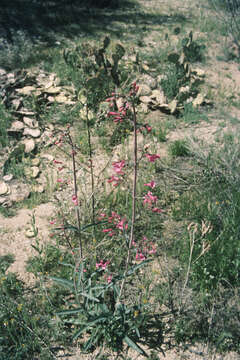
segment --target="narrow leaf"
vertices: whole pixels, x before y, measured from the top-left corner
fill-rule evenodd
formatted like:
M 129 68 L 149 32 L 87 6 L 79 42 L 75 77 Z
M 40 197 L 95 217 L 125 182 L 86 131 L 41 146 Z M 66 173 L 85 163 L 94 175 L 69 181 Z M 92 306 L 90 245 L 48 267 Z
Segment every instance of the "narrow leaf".
M 71 281 L 70 281 L 63 279 L 54 277 L 50 277 L 50 279 L 66 287 L 71 290 L 74 290 L 74 283 Z
M 123 340 L 125 341 L 127 345 L 139 353 L 143 355 L 147 356 L 147 355 L 144 350 L 140 347 L 133 341 L 127 336 L 125 336 Z

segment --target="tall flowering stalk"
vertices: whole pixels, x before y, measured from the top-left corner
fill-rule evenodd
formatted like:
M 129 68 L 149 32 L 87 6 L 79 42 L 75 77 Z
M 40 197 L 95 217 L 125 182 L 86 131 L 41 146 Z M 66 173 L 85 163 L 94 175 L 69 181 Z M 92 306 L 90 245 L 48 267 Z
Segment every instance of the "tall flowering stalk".
M 137 86 L 135 82 L 132 84 L 132 88 L 129 95 L 130 95 L 133 114 L 133 127 L 134 125 L 133 131 L 134 141 L 133 145 L 134 149 L 134 160 L 133 186 L 132 193 L 132 210 L 131 227 L 129 240 L 128 245 L 128 250 L 125 269 L 123 279 L 121 283 L 119 295 L 116 304 L 116 309 L 118 308 L 117 307 L 121 301 L 121 297 L 125 282 L 126 278 L 126 275 L 128 271 L 130 260 L 131 251 L 131 247 L 134 242 L 134 233 L 136 214 L 136 197 L 137 193 L 136 189 L 137 181 L 137 168 L 138 164 L 137 151 L 137 125 L 136 106 L 135 101 L 136 103 L 136 98 L 139 87 Z
M 76 153 L 72 138 L 70 133 L 68 129 L 68 131 L 67 134 L 70 146 L 71 146 L 72 165 L 73 169 L 73 176 L 74 194 L 72 200 L 75 206 L 76 217 L 77 221 L 78 234 L 79 242 L 79 254 L 80 260 L 82 259 L 83 255 L 82 243 L 81 232 L 81 228 L 80 211 L 78 201 L 78 191 L 76 175 L 76 162 L 75 157 Z

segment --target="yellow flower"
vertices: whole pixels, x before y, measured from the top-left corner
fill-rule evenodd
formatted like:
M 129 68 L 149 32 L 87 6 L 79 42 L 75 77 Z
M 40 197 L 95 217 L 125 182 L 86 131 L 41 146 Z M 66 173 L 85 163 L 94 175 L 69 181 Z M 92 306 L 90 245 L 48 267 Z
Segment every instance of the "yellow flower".
M 137 317 L 139 315 L 139 311 L 135 310 L 137 311 L 134 311 L 134 317 Z
M 143 300 L 143 304 L 146 304 L 148 302 L 147 299 L 144 298 Z
M 17 306 L 17 310 L 20 312 L 21 312 L 23 305 L 24 304 L 20 304 Z

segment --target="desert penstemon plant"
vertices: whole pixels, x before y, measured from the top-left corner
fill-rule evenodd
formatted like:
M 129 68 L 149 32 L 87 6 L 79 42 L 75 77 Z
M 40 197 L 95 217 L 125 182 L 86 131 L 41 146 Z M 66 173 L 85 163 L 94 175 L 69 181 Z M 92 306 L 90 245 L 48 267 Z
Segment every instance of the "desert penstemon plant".
M 152 327 L 154 322 L 144 310 L 142 304 L 131 306 L 125 304 L 124 297 L 124 289 L 126 285 L 126 279 L 131 276 L 152 259 L 146 258 L 148 254 L 152 254 L 156 251 L 153 245 L 149 246 L 144 243 L 144 251 L 142 251 L 136 242 L 134 236 L 136 213 L 137 191 L 138 147 L 137 139 L 138 127 L 136 110 L 138 86 L 134 82 L 125 96 L 115 91 L 111 97 L 106 100 L 109 104 L 108 118 L 112 119 L 116 123 L 124 121 L 133 121 L 133 174 L 130 222 L 126 216 L 121 216 L 113 211 L 110 216 L 102 212 L 99 217 L 99 222 L 93 226 L 105 223 L 111 224 L 111 227 L 101 230 L 105 235 L 111 238 L 118 235 L 125 240 L 126 256 L 124 268 L 114 275 L 111 272 L 111 261 L 103 258 L 95 263 L 95 270 L 90 266 L 88 257 L 83 257 L 80 251 L 80 258 L 74 266 L 72 280 L 61 279 L 54 277 L 52 279 L 67 288 L 75 296 L 75 307 L 62 311 L 57 314 L 63 317 L 63 321 L 77 327 L 77 330 L 73 336 L 74 340 L 79 339 L 83 333 L 90 333 L 88 340 L 81 346 L 85 352 L 97 346 L 109 346 L 113 351 L 122 352 L 125 344 L 145 356 L 145 352 L 139 345 L 142 333 L 146 338 L 146 327 Z M 126 162 L 122 159 L 113 163 L 114 174 L 107 181 L 116 188 L 124 181 Z M 156 203 L 156 198 L 149 191 L 142 204 L 147 204 L 149 208 Z M 155 154 L 145 154 L 150 162 L 156 161 L 160 157 Z M 75 162 L 75 150 L 70 137 L 68 142 L 71 146 L 73 163 Z M 92 224 L 80 226 L 77 216 L 78 229 L 79 233 Z M 75 183 L 76 179 L 74 175 L 74 190 L 75 196 L 74 200 L 78 201 L 77 188 Z M 116 104 L 121 97 L 122 105 L 116 110 Z M 154 181 L 145 185 L 154 188 Z M 77 171 L 73 165 L 73 172 Z M 72 266 L 70 263 L 65 266 Z

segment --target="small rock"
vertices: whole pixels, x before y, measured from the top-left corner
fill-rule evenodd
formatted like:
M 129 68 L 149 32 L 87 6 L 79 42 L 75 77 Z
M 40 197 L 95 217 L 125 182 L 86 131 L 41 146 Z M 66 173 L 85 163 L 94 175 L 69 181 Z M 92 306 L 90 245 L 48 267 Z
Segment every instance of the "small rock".
M 54 128 L 53 124 L 48 124 L 47 127 L 51 132 L 52 130 L 53 132 Z
M 33 128 L 37 128 L 38 126 L 38 122 L 34 119 L 27 117 L 23 117 L 23 121 L 28 127 Z
M 0 182 L 0 195 L 5 195 L 10 193 L 10 189 L 8 185 L 4 182 Z
M 0 68 L 0 76 L 5 76 L 7 73 L 4 69 Z
M 25 236 L 29 238 L 31 238 L 35 236 L 36 235 L 34 230 L 32 229 L 26 229 L 25 232 Z
M 0 205 L 3 205 L 7 200 L 7 198 L 5 197 L 0 197 Z
M 43 89 L 45 90 L 43 91 L 49 94 L 56 94 L 60 93 L 62 89 L 60 88 L 62 87 L 56 87 L 52 86 L 48 88 Z
M 48 96 L 47 100 L 51 103 L 54 103 L 55 101 L 55 100 L 54 96 Z
M 38 177 L 38 176 L 40 172 L 39 168 L 36 166 L 32 166 L 31 169 L 31 177 L 34 178 Z
M 31 166 L 33 167 L 28 167 L 24 168 L 24 173 L 27 178 L 37 178 L 38 174 L 39 176 L 40 171 L 38 167 L 36 166 Z
M 29 153 L 33 151 L 34 150 L 36 145 L 33 139 L 26 139 L 22 142 L 25 146 L 25 153 Z
M 151 93 L 151 89 L 148 85 L 142 84 L 141 85 L 140 83 L 139 88 L 137 95 L 140 96 L 149 96 Z
M 43 193 L 44 192 L 44 188 L 43 185 L 39 184 L 40 185 L 34 185 L 32 188 L 32 192 Z
M 3 180 L 6 182 L 10 182 L 13 178 L 13 174 L 9 174 L 4 176 L 3 175 Z
M 40 159 L 38 158 L 33 158 L 35 159 L 31 159 L 33 160 L 31 161 L 33 166 L 39 166 L 40 164 Z
M 41 154 L 41 156 L 42 158 L 47 160 L 51 162 L 54 160 L 54 156 L 53 156 L 49 154 Z
M 152 99 L 156 100 L 157 104 L 162 104 L 166 103 L 166 98 L 163 91 L 161 90 L 156 90 L 158 89 L 152 91 L 151 99 Z
M 143 83 L 147 85 L 152 90 L 156 89 L 157 85 L 157 80 L 149 75 L 144 75 L 141 79 L 142 82 L 143 80 Z
M 142 103 L 146 103 L 147 104 L 151 102 L 152 102 L 152 101 L 151 97 L 147 96 L 140 96 L 140 98 L 139 98 Z
M 14 112 L 18 115 L 23 116 L 34 116 L 35 114 L 34 112 L 30 111 L 29 111 L 26 109 L 21 109 L 21 110 Z
M 36 88 L 33 86 L 26 86 L 20 89 L 15 90 L 20 94 L 25 95 L 31 95 L 32 93 L 32 92 L 36 91 Z
M 139 107 L 139 111 L 143 113 L 148 113 L 149 112 L 148 105 L 145 103 L 141 103 Z
M 1 204 L 2 207 L 7 208 L 11 207 L 12 206 L 12 202 L 8 199 L 4 199 L 6 200 Z
M 23 135 L 27 136 L 25 135 L 28 135 L 34 138 L 38 138 L 41 134 L 41 132 L 39 128 L 34 129 L 30 128 L 25 128 L 23 134 Z
M 17 110 L 20 108 L 21 104 L 22 103 L 20 99 L 13 99 L 11 103 L 12 103 L 12 104 L 16 111 Z
M 14 73 L 8 73 L 7 76 L 9 85 L 10 84 L 16 83 L 14 82 L 16 81 Z
M 11 124 L 11 128 L 7 130 L 9 132 L 7 133 L 14 132 L 21 132 L 24 128 L 24 124 L 20 121 L 15 121 Z

